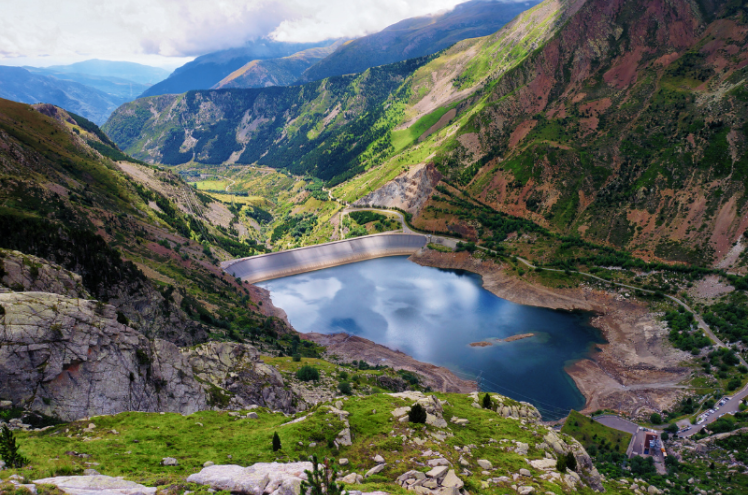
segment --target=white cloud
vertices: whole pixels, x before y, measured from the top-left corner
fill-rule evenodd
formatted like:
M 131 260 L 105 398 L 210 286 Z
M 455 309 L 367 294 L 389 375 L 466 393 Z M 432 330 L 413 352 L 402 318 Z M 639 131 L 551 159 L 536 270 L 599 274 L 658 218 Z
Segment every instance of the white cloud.
M 461 0 L 161 0 L 6 0 L 0 3 L 0 64 L 46 61 L 43 65 L 94 58 L 137 61 L 158 65 L 170 59 L 181 59 L 231 47 L 237 47 L 252 39 L 268 35 L 280 41 L 316 41 L 330 38 L 359 36 L 376 31 L 405 18 L 427 14 L 454 7 Z

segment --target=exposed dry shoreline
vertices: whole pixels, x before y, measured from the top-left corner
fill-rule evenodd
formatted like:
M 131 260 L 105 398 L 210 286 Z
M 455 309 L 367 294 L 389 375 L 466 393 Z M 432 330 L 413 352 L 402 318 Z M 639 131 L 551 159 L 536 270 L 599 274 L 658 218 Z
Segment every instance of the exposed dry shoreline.
M 671 347 L 667 341 L 667 330 L 646 306 L 620 297 L 615 293 L 601 292 L 590 288 L 554 289 L 532 285 L 519 278 L 508 275 L 498 264 L 473 258 L 469 253 L 445 253 L 429 250 L 424 250 L 410 257 L 411 261 L 426 266 L 449 269 L 461 269 L 482 275 L 483 287 L 499 297 L 520 304 L 556 309 L 589 311 L 596 314 L 590 324 L 601 330 L 608 344 L 599 345 L 590 358 L 578 361 L 566 369 L 586 399 L 585 413 L 605 408 L 618 410 L 634 415 L 647 415 L 653 411 L 668 408 L 683 392 L 685 387 L 678 384 L 688 377 L 690 370 L 680 365 L 691 356 Z
M 469 393 L 477 390 L 477 382 L 460 379 L 449 370 L 445 368 L 418 361 L 403 352 L 393 350 L 364 338 L 343 333 L 331 334 L 307 333 L 300 334 L 303 339 L 312 341 L 327 348 L 326 357 L 332 360 L 347 362 L 355 360 L 363 360 L 371 365 L 379 364 L 389 366 L 395 369 L 404 369 L 418 374 L 425 378 L 426 384 L 436 391 L 455 393 Z

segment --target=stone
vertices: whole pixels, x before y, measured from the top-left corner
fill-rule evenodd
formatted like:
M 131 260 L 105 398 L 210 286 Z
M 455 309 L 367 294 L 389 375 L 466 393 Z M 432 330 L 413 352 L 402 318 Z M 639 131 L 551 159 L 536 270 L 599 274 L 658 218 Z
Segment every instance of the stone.
M 386 466 L 386 464 L 378 464 L 378 465 L 370 469 L 364 476 L 366 478 L 375 474 L 377 474 L 384 470 Z
M 385 460 L 381 455 L 377 454 L 373 459 L 376 463 L 381 464 L 385 463 Z
M 335 408 L 339 410 L 343 408 L 344 407 L 344 403 L 341 401 L 339 400 L 334 403 Z
M 214 465 L 215 464 L 211 461 L 208 461 L 203 464 L 203 467 L 209 467 Z
M 449 424 L 441 417 L 427 413 L 427 417 L 426 424 L 436 427 L 441 428 L 446 428 Z
M 1 400 L 3 401 L 0 401 L 0 409 L 11 409 L 13 405 L 12 401 L 5 400 Z
M 348 465 L 349 464 L 349 460 L 346 458 L 340 458 L 338 461 L 339 465 L 344 466 Z
M 527 443 L 517 442 L 516 446 L 515 451 L 518 455 L 525 456 L 527 455 L 529 449 L 529 445 Z
M 46 478 L 32 481 L 36 484 L 54 485 L 64 492 L 69 495 L 93 495 L 97 494 L 106 495 L 155 495 L 157 489 L 143 486 L 134 482 L 107 476 L 96 475 L 92 476 L 69 476 Z
M 659 495 L 662 493 L 659 489 L 652 485 L 650 485 L 647 490 L 647 493 L 650 495 Z
M 431 467 L 442 466 L 446 466 L 450 465 L 449 461 L 447 459 L 441 458 L 437 458 L 439 459 L 431 459 L 427 461 L 428 466 Z
M 464 482 L 458 478 L 454 471 L 455 470 L 449 470 L 443 480 L 441 481 L 441 485 L 445 487 L 454 487 L 458 489 L 462 489 L 464 485 Z
M 354 484 L 360 484 L 361 482 L 362 477 L 356 473 L 351 473 L 340 479 L 341 482 L 347 485 Z
M 519 495 L 530 495 L 534 493 L 535 492 L 535 488 L 530 486 L 521 486 L 523 487 L 519 487 L 517 491 Z
M 345 446 L 352 446 L 352 441 L 351 437 L 350 428 L 345 428 L 338 434 L 335 441 L 338 445 Z
M 178 466 L 178 460 L 172 457 L 167 457 L 162 459 L 161 464 L 161 465 L 166 466 Z
M 396 418 L 400 418 L 407 415 L 409 412 L 411 408 L 409 407 L 400 407 L 395 409 L 391 412 L 392 416 Z
M 545 458 L 545 459 L 532 460 L 530 463 L 533 468 L 541 470 L 548 470 L 556 468 L 556 460 L 554 459 Z
M 207 485 L 216 490 L 224 490 L 249 495 L 261 495 L 265 492 L 281 495 L 299 494 L 301 480 L 306 479 L 305 470 L 311 471 L 313 467 L 311 462 L 294 462 L 292 463 L 257 463 L 247 468 L 235 465 L 218 465 L 210 466 L 188 477 L 186 481 L 198 484 Z
M 493 467 L 491 462 L 485 459 L 479 459 L 477 462 L 480 467 L 484 469 L 489 470 Z
M 436 466 L 426 473 L 426 476 L 430 478 L 434 478 L 439 479 L 446 475 L 447 471 L 449 470 L 447 466 Z
M 259 419 L 259 417 L 257 413 L 255 412 L 249 412 L 246 416 L 247 419 Z
M 519 473 L 521 476 L 530 477 L 532 476 L 531 472 L 527 469 L 523 468 L 519 470 Z

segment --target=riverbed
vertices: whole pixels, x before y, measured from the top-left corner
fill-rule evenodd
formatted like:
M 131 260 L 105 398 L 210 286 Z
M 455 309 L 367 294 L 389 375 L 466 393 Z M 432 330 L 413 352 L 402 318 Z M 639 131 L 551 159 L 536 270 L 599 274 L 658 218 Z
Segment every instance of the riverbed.
M 502 299 L 482 288 L 480 276 L 459 270 L 446 270 L 418 265 L 401 256 L 360 262 L 264 282 L 257 284 L 269 290 L 274 304 L 285 311 L 291 324 L 300 332 L 336 333 L 346 332 L 404 352 L 418 360 L 446 367 L 462 378 L 479 380 L 481 390 L 494 391 L 518 400 L 525 400 L 537 406 L 545 419 L 550 420 L 565 416 L 569 410 L 583 408 L 586 400 L 564 369 L 579 360 L 589 356 L 597 344 L 604 342 L 599 331 L 590 325 L 590 313 L 560 311 L 521 305 Z M 515 335 L 530 333 L 534 336 L 508 342 L 500 342 Z M 491 346 L 477 347 L 469 344 L 483 341 L 493 342 Z

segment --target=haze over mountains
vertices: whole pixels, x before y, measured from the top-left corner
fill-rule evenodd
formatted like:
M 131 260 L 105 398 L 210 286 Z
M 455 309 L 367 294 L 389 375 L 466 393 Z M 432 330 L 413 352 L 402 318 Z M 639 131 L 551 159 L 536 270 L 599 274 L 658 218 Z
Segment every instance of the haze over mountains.
M 0 97 L 24 103 L 50 103 L 67 109 L 93 121 L 101 125 L 117 107 L 135 98 L 152 84 L 168 76 L 168 70 L 133 63 L 96 60 L 89 60 L 73 64 L 41 68 L 0 66 Z

